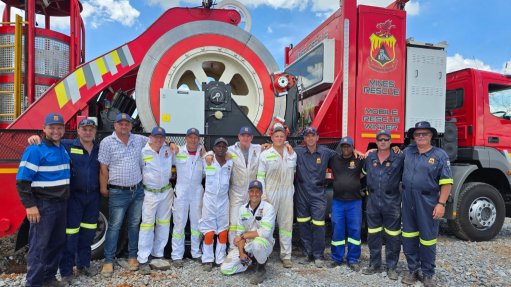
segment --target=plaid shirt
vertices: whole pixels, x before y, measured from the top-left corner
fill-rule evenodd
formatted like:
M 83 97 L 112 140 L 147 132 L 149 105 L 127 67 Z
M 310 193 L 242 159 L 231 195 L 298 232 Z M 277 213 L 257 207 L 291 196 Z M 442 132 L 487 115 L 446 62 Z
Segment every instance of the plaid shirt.
M 141 135 L 130 134 L 127 146 L 117 136 L 114 131 L 112 135 L 107 137 L 101 141 L 100 146 L 98 159 L 100 163 L 108 166 L 109 172 L 108 184 L 123 186 L 132 186 L 138 184 L 142 179 L 143 161 L 141 156 L 143 147 L 145 146 L 149 138 Z

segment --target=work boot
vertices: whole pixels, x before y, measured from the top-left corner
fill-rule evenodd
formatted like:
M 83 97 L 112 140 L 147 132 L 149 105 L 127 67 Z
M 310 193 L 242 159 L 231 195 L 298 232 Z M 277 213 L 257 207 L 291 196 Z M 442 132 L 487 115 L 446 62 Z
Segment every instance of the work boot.
M 175 261 L 174 259 L 172 263 L 174 267 L 178 268 L 182 268 L 183 266 L 183 260 L 181 259 L 176 259 Z
M 90 267 L 82 267 L 77 269 L 77 274 L 78 276 L 82 275 L 88 277 L 92 277 L 96 275 L 98 271 Z
M 47 281 L 43 283 L 43 287 L 65 287 L 69 285 L 69 283 L 68 282 L 58 281 L 57 279 L 54 279 Z
M 262 264 L 257 263 L 259 264 L 257 264 L 256 272 L 249 282 L 252 284 L 257 285 L 263 282 L 266 278 L 266 271 L 265 267 L 266 263 Z
M 213 268 L 213 263 L 211 262 L 207 262 L 209 263 L 203 263 L 203 271 L 210 272 L 211 272 Z
M 137 271 L 139 267 L 139 263 L 137 259 L 135 258 L 129 258 L 128 261 L 129 271 Z
M 314 262 L 316 268 L 323 268 L 324 266 L 324 260 L 317 258 L 319 259 L 315 259 Z
M 349 268 L 353 271 L 355 272 L 359 272 L 360 270 L 360 264 L 358 263 L 354 263 L 352 264 L 348 264 Z
M 382 271 L 380 266 L 375 267 L 375 266 L 370 265 L 362 270 L 362 274 L 367 275 L 371 275 L 379 273 L 383 272 Z
M 328 267 L 331 268 L 335 268 L 341 266 L 342 264 L 341 262 L 331 261 L 328 263 Z
M 300 258 L 298 262 L 299 264 L 303 265 L 307 265 L 315 260 L 314 259 L 312 256 L 305 256 L 301 258 Z
M 292 268 L 293 264 L 292 266 L 292 261 L 289 259 L 282 259 L 282 263 L 284 268 Z
M 398 280 L 398 275 L 399 277 L 398 271 L 397 273 L 396 269 L 388 269 L 387 272 L 387 277 L 392 280 Z
M 410 272 L 410 271 L 402 278 L 401 283 L 408 285 L 414 285 L 417 280 L 417 273 L 415 272 Z
M 101 274 L 104 277 L 112 277 L 113 273 L 113 264 L 111 263 L 104 263 L 102 267 Z
M 143 275 L 147 275 L 151 274 L 151 267 L 150 267 L 148 262 L 140 264 L 138 269 L 139 273 L 139 274 Z
M 424 287 L 436 287 L 437 285 L 433 277 L 434 276 L 424 276 L 422 283 L 423 283 Z
M 72 275 L 70 276 L 62 276 L 60 282 L 67 284 L 63 286 L 71 285 L 73 281 L 73 277 Z

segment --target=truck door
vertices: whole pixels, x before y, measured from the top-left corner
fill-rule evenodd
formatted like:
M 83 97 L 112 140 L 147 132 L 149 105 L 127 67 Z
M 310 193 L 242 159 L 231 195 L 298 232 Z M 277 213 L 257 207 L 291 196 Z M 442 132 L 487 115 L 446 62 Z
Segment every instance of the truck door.
M 484 134 L 485 146 L 492 147 L 502 150 L 506 150 L 511 153 L 511 82 L 507 81 L 499 81 L 492 79 L 483 79 L 483 87 L 484 95 L 488 97 L 484 100 L 485 104 L 484 111 L 485 116 L 484 123 Z

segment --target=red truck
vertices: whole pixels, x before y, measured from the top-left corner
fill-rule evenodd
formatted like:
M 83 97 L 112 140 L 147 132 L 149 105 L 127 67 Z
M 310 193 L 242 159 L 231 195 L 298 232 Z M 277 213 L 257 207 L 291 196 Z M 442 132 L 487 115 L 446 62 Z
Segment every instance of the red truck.
M 116 113 L 125 112 L 137 117 L 140 131 L 148 131 L 156 124 L 162 125 L 171 133 L 182 133 L 189 126 L 203 127 L 206 135 L 236 135 L 240 125 L 251 125 L 258 135 L 264 135 L 273 121 L 284 120 L 296 135 L 306 126 L 317 127 L 322 137 L 337 138 L 347 135 L 354 137 L 357 150 L 375 147 L 374 139 L 377 130 L 383 128 L 391 130 L 394 144 L 407 144 L 406 130 L 419 120 L 429 120 L 439 131 L 438 145 L 444 148 L 450 156 L 454 182 L 445 217 L 456 236 L 466 240 L 490 240 L 501 230 L 505 215 L 510 216 L 511 175 L 511 138 L 508 131 L 511 120 L 511 80 L 503 75 L 469 69 L 446 74 L 446 43 L 433 44 L 421 43 L 406 38 L 406 13 L 403 9 L 407 1 L 399 0 L 387 8 L 357 5 L 355 0 L 345 0 L 337 11 L 299 43 L 285 49 L 285 72 L 281 72 L 268 50 L 251 34 L 238 26 L 244 18 L 245 29 L 249 29 L 247 10 L 235 1 L 228 1 L 227 9 L 197 8 L 174 8 L 167 11 L 136 39 L 86 63 L 81 59 L 66 62 L 68 70 L 61 76 L 53 75 L 56 66 L 48 65 L 47 53 L 34 53 L 33 61 L 47 64 L 34 66 L 43 69 L 34 75 L 31 84 L 45 90 L 32 100 L 24 95 L 12 95 L 14 100 L 2 102 L 2 107 L 21 105 L 23 113 L 3 121 L 4 130 L 0 130 L 0 180 L 3 184 L 0 203 L 0 237 L 17 232 L 19 245 L 26 241 L 25 211 L 18 198 L 15 186 L 15 176 L 21 154 L 26 145 L 26 138 L 40 128 L 46 112 L 59 112 L 64 116 L 69 130 L 75 129 L 77 121 L 85 116 L 98 119 L 100 131 L 110 132 Z M 74 47 L 72 55 L 82 55 L 77 34 L 63 35 L 45 28 L 35 28 L 35 37 L 55 38 Z M 108 222 L 103 208 L 93 251 L 99 256 Z M 13 84 L 15 77 L 7 71 L 0 70 L 0 86 Z M 15 35 L 13 27 L 4 25 L 0 29 L 0 37 Z M 80 6 L 78 0 L 70 0 L 75 12 Z M 20 6 L 18 2 L 9 0 L 7 8 Z M 55 46 L 49 45 L 28 49 L 50 49 Z M 28 107 L 20 104 L 28 98 Z

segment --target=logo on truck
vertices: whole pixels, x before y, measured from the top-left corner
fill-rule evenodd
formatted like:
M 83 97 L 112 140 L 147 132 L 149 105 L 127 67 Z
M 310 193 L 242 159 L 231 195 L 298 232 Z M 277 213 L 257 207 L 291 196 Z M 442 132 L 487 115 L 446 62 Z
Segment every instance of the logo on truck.
M 396 68 L 397 64 L 396 56 L 395 52 L 396 38 L 391 34 L 390 30 L 395 27 L 390 19 L 384 22 L 376 24 L 376 28 L 380 31 L 374 33 L 369 37 L 371 45 L 370 55 L 369 59 L 369 66 L 374 70 L 380 72 L 388 72 L 392 71 Z

